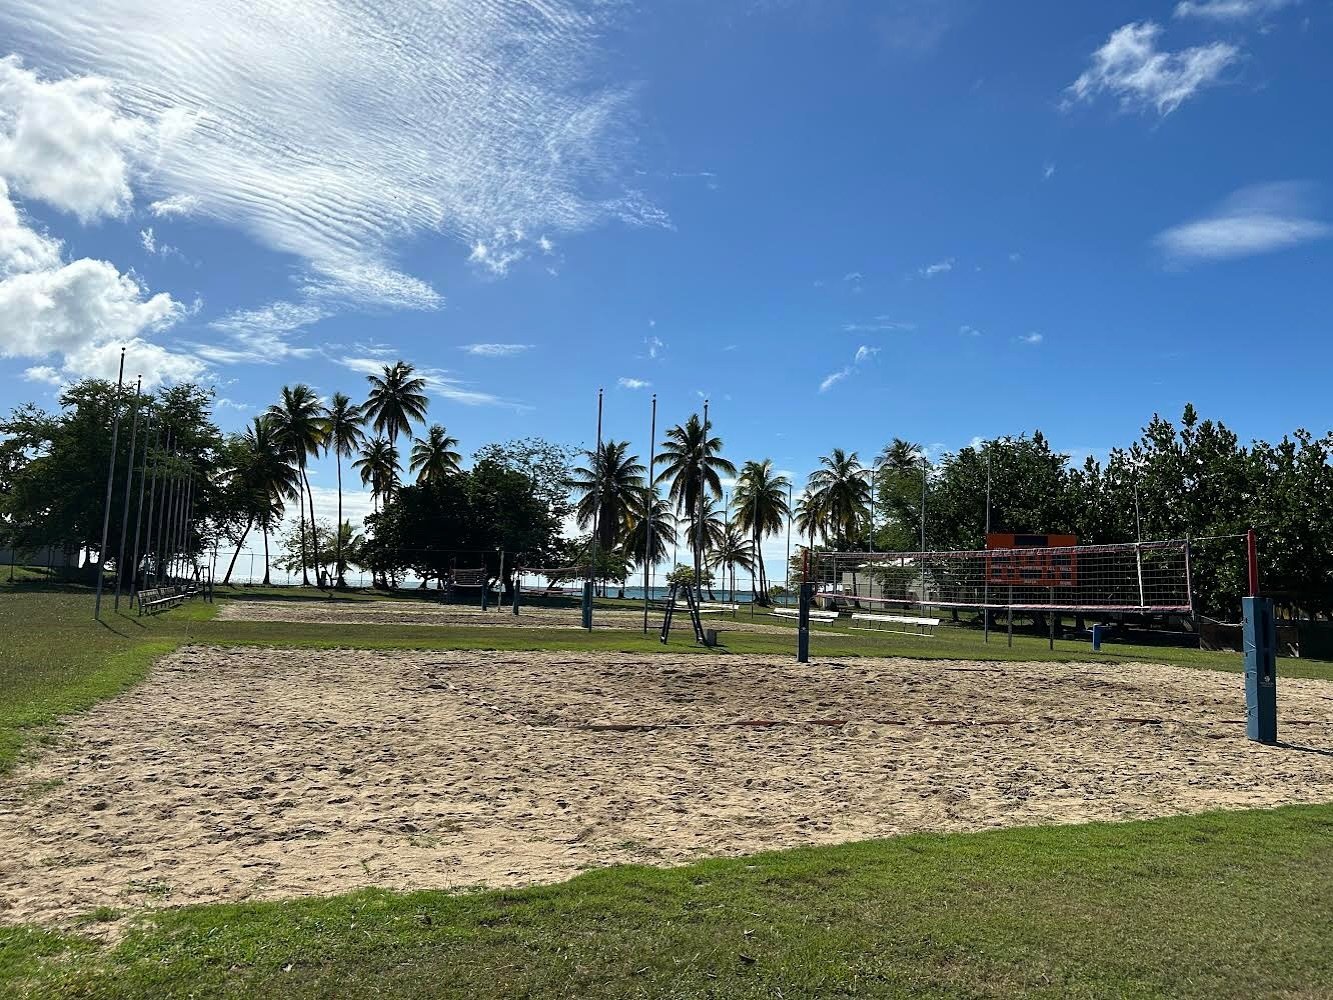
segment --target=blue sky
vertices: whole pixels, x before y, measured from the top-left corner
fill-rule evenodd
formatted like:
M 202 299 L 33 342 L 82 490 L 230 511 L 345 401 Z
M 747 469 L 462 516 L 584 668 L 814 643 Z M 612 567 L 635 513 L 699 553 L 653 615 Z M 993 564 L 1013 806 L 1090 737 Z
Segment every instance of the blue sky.
M 938 449 L 1036 428 L 1076 456 L 1129 442 L 1154 411 L 1175 417 L 1187 399 L 1248 437 L 1327 427 L 1333 195 L 1333 6 L 1325 0 L 985 4 L 966 0 L 532 3 L 191 0 L 163 9 L 137 0 L 0 0 L 0 404 L 53 401 L 60 383 L 87 374 L 110 375 L 126 341 L 133 373 L 216 384 L 221 424 L 235 429 L 295 380 L 360 396 L 366 366 L 402 356 L 432 374 L 431 414 L 469 447 L 532 433 L 575 444 L 593 439 L 597 387 L 606 387 L 606 432 L 646 448 L 649 394 L 658 393 L 661 424 L 683 420 L 707 395 L 730 458 L 768 457 L 801 478 L 835 445 L 870 455 L 895 434 Z

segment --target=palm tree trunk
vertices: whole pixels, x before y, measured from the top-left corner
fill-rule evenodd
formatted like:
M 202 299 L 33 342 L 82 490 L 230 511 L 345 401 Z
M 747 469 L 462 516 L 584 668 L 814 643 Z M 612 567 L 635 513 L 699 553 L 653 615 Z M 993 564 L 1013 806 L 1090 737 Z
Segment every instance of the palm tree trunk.
M 337 588 L 346 590 L 346 584 L 342 556 L 342 526 L 343 520 L 342 499 L 341 452 L 335 448 L 337 471 L 338 503 L 338 518 L 335 531 Z
M 320 571 L 322 567 L 318 545 L 318 538 L 313 499 L 313 495 L 308 478 L 303 471 L 303 477 L 310 508 L 310 516 L 312 548 L 312 562 L 315 567 L 317 581 L 321 581 Z
M 263 529 L 265 570 L 263 581 L 263 586 L 271 586 L 270 571 L 269 544 L 267 525 L 266 519 L 262 526 Z
M 301 550 L 302 573 L 303 585 L 307 587 L 310 585 L 307 568 L 309 560 L 307 556 L 305 526 L 305 507 L 304 500 L 300 500 L 299 527 Z M 302 478 L 305 479 L 304 460 L 299 465 Z
M 255 519 L 252 515 L 248 521 L 246 527 L 225 573 L 222 585 L 227 586 L 235 566 L 237 559 Z

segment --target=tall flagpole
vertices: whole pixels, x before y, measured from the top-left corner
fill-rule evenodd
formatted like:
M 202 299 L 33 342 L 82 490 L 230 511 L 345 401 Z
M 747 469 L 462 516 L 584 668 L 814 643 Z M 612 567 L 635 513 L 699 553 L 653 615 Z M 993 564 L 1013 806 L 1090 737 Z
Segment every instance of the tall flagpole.
M 116 588 L 113 609 L 118 611 L 124 575 L 125 553 L 128 531 L 128 521 L 134 476 L 134 459 L 137 447 L 137 432 L 141 403 L 142 376 L 139 375 L 136 385 L 134 415 L 128 462 L 119 550 L 117 559 Z
M 118 379 L 113 405 L 114 413 L 110 460 L 107 477 L 104 504 L 104 516 L 98 558 L 98 571 L 96 585 L 95 608 L 94 620 L 100 620 L 100 610 L 103 587 L 104 567 L 108 537 L 110 512 L 117 454 L 120 413 L 119 405 L 123 384 L 125 348 L 121 349 Z
M 709 425 L 709 400 L 705 398 L 703 410 L 703 426 L 697 473 L 698 485 L 697 510 L 694 527 L 694 553 L 695 569 L 694 580 L 696 599 L 701 585 L 704 534 L 705 462 L 704 454 L 707 448 Z
M 140 547 L 141 535 L 144 525 L 144 501 L 148 476 L 149 457 L 151 452 L 153 443 L 149 437 L 149 428 L 146 424 L 146 430 L 144 458 L 140 479 L 140 489 L 131 567 L 130 589 L 132 602 L 137 598 L 133 597 L 137 592 L 138 570 L 140 563 Z M 151 498 L 149 516 L 151 520 Z M 151 420 L 151 409 L 149 416 Z
M 992 484 L 991 455 L 987 452 L 986 477 L 985 533 L 987 538 L 983 546 L 988 547 L 991 530 Z M 985 642 L 989 642 L 990 619 L 989 596 L 989 586 L 990 564 L 988 559 L 985 564 L 985 571 L 983 575 L 983 633 Z
M 657 495 L 654 475 L 655 471 L 655 431 L 657 400 L 654 392 L 651 403 L 650 442 L 650 461 L 648 469 L 647 520 L 644 560 L 644 617 L 643 632 L 647 635 L 649 614 L 651 578 L 651 559 L 654 519 Z

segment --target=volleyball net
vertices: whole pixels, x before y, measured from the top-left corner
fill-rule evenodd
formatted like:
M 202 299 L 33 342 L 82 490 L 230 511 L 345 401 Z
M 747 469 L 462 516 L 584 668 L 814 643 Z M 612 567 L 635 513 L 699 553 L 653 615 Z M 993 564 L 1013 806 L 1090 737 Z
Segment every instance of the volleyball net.
M 1194 606 L 1190 543 L 1187 539 L 1119 544 L 995 548 L 973 551 L 900 552 L 810 552 L 807 561 L 807 582 L 815 584 L 815 598 L 825 607 L 973 609 L 1094 613 L 1192 614 Z

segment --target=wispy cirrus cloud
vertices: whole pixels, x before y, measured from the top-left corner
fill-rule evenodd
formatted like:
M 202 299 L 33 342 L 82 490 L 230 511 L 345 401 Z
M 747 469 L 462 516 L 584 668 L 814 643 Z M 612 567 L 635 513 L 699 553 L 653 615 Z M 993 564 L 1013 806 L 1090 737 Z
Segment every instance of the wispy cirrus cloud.
M 638 390 L 650 387 L 652 383 L 647 380 L 631 377 L 622 377 L 617 380 L 617 385 L 622 388 L 633 390 Z
M 1078 102 L 1090 102 L 1103 93 L 1114 96 L 1125 110 L 1155 110 L 1161 117 L 1169 114 L 1201 90 L 1219 82 L 1225 70 L 1240 58 L 1240 50 L 1234 45 L 1219 41 L 1171 52 L 1157 48 L 1163 29 L 1153 21 L 1127 24 L 1113 32 L 1105 43 L 1092 54 L 1091 65 L 1066 90 L 1066 108 Z
M 473 356 L 493 358 L 512 357 L 530 350 L 535 345 L 516 343 L 475 343 L 473 344 L 463 345 L 460 349 Z
M 901 331 L 910 331 L 915 329 L 915 324 L 896 320 L 886 314 L 881 314 L 867 321 L 849 322 L 844 324 L 842 328 L 844 332 L 857 333 Z
M 820 382 L 818 391 L 822 394 L 827 392 L 835 386 L 852 375 L 859 366 L 872 359 L 880 352 L 880 348 L 869 345 L 860 345 L 855 352 L 851 363 L 829 374 Z
M 936 277 L 940 275 L 948 273 L 953 270 L 955 261 L 953 257 L 950 257 L 925 266 L 919 269 L 919 275 L 927 279 Z
M 1175 18 L 1198 18 L 1217 21 L 1240 21 L 1278 12 L 1282 9 L 1296 5 L 1301 0 L 1183 0 L 1175 6 L 1174 13 Z
M 1333 236 L 1333 226 L 1315 216 L 1315 186 L 1304 182 L 1278 182 L 1247 187 L 1234 192 L 1210 214 L 1170 228 L 1157 235 L 1153 243 L 1171 260 L 1177 262 L 1222 260 L 1278 251 Z
M 163 217 L 186 214 L 237 228 L 272 250 L 295 257 L 308 293 L 326 303 L 436 309 L 443 299 L 426 280 L 400 270 L 399 245 L 424 234 L 444 233 L 486 268 L 504 270 L 522 254 L 548 251 L 552 234 L 571 233 L 613 221 L 635 226 L 669 225 L 668 217 L 625 180 L 632 155 L 632 90 L 588 83 L 618 5 L 551 0 L 534 5 L 448 0 L 389 0 L 374 6 L 354 0 L 181 0 L 159 11 L 136 0 L 106 0 L 90 5 L 61 0 L 14 0 L 0 7 L 0 33 L 14 48 L 38 54 L 63 75 L 45 81 L 9 59 L 0 73 L 35 128 L 77 112 L 78 128 L 49 126 L 49 140 L 16 151 L 0 140 L 0 162 L 24 195 L 47 199 L 86 218 L 127 212 L 136 188 L 155 199 L 148 210 Z
M 209 328 L 226 336 L 226 343 L 197 343 L 193 345 L 195 352 L 210 361 L 221 364 L 249 363 L 274 364 L 287 360 L 306 358 L 316 354 L 315 348 L 292 344 L 287 335 L 327 318 L 330 314 L 324 307 L 311 303 L 278 301 L 257 309 L 236 311 L 209 323 Z

